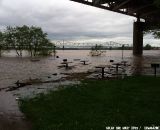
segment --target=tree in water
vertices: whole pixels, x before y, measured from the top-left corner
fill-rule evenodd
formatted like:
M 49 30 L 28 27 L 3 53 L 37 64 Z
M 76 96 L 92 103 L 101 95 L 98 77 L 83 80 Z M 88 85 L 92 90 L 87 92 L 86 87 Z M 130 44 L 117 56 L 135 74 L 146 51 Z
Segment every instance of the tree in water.
M 18 31 L 18 27 L 12 27 L 8 26 L 4 33 L 4 40 L 7 46 L 9 46 L 10 49 L 14 49 L 16 52 L 18 56 L 22 56 L 23 46 L 22 40 L 22 36 L 19 30 Z
M 50 42 L 50 41 L 47 37 L 47 33 L 44 33 L 40 27 L 33 27 L 35 26 L 30 27 L 23 25 L 25 26 L 19 27 L 7 27 L 7 28 L 4 34 L 4 40 L 10 48 L 15 50 L 18 56 L 22 56 L 22 54 L 23 50 L 27 50 L 29 53 L 31 57 L 39 55 L 49 55 L 53 52 L 54 54 L 55 52 L 54 44 Z
M 44 52 L 45 49 L 46 51 L 46 53 L 45 53 L 46 55 L 48 51 L 47 51 L 50 44 L 49 45 L 49 40 L 47 38 L 47 33 L 43 33 L 42 29 L 37 27 L 33 27 L 33 25 L 30 29 L 31 43 L 31 48 L 33 48 L 29 51 L 32 51 L 33 56 L 35 56 L 41 54 L 45 54 L 41 52 Z
M 1 57 L 3 49 L 4 49 L 4 45 L 3 38 L 3 34 L 4 33 L 0 32 L 0 57 Z

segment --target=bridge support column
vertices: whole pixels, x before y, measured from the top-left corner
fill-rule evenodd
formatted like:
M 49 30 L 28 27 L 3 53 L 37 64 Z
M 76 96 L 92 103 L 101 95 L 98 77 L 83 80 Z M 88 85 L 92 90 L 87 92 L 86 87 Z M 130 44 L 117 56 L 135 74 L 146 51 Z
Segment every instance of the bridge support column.
M 143 53 L 143 25 L 144 23 L 139 21 L 139 20 L 136 22 L 134 22 L 133 29 L 133 54 L 136 55 L 142 55 Z

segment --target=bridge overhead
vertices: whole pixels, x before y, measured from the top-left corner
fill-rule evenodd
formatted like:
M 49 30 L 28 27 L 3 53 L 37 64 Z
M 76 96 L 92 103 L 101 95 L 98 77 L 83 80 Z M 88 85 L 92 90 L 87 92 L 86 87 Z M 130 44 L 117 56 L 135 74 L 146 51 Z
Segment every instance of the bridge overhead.
M 133 54 L 136 55 L 142 55 L 143 53 L 143 30 L 146 29 L 151 29 L 160 25 L 160 8 L 158 8 L 154 2 L 156 0 L 70 0 L 76 2 L 92 6 L 111 11 L 123 14 L 130 16 L 136 17 L 138 21 L 134 22 L 133 31 Z M 145 20 L 142 23 L 141 19 Z
M 112 11 L 127 15 L 132 16 L 137 18 L 141 18 L 145 20 L 146 22 L 153 23 L 160 23 L 160 9 L 158 9 L 154 3 L 154 0 L 70 0 L 73 1 L 78 2 L 84 4 L 96 7 L 103 9 Z

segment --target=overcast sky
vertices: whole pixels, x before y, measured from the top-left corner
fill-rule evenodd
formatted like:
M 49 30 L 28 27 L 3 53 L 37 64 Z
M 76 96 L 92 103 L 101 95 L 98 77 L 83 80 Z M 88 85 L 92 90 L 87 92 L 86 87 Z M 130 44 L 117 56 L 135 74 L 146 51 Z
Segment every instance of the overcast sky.
M 12 26 L 33 25 L 42 27 L 44 31 L 48 33 L 50 39 L 55 40 L 63 40 L 61 39 L 70 40 L 85 40 L 106 39 L 110 39 L 114 40 L 119 39 L 123 40 L 127 39 L 132 39 L 133 24 L 134 18 L 120 14 L 96 8 L 66 0 L 0 0 L 0 28 L 2 29 L 9 25 Z

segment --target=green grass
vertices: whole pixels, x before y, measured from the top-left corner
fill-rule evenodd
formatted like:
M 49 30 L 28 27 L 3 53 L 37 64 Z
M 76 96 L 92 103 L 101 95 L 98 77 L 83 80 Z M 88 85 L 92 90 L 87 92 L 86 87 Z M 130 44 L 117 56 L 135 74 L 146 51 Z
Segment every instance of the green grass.
M 46 95 L 42 94 L 38 95 L 36 98 L 30 99 L 25 99 L 21 100 L 20 105 L 22 112 L 24 112 L 28 119 L 32 122 L 33 126 L 33 130 L 105 130 L 105 126 L 131 126 L 158 125 L 160 124 L 160 78 L 148 77 L 131 77 L 122 80 L 100 81 L 85 81 L 81 84 L 77 86 L 70 86 L 67 88 L 52 92 Z

